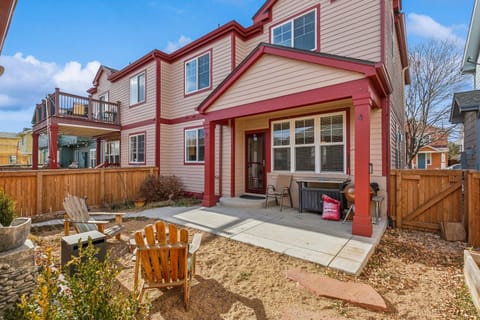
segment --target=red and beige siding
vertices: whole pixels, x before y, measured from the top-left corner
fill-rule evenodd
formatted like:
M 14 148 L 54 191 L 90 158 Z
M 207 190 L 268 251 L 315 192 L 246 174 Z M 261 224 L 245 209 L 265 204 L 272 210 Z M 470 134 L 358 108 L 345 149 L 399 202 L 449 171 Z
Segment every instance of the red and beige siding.
M 263 55 L 251 68 L 245 72 L 239 80 L 229 88 L 227 92 L 215 102 L 213 106 L 209 108 L 209 112 L 269 99 L 317 88 L 364 78 L 361 74 L 289 59 L 281 57 L 276 57 L 268 55 Z
M 278 0 L 272 8 L 272 21 L 266 24 L 262 35 L 247 41 L 248 52 L 250 52 L 261 42 L 270 43 L 270 33 L 271 27 L 277 24 L 296 16 L 300 13 L 311 8 L 317 8 L 320 12 L 320 52 L 360 59 L 377 62 L 381 60 L 381 18 L 380 9 L 381 5 L 379 0 L 360 0 L 354 1 L 308 0 L 300 1 Z

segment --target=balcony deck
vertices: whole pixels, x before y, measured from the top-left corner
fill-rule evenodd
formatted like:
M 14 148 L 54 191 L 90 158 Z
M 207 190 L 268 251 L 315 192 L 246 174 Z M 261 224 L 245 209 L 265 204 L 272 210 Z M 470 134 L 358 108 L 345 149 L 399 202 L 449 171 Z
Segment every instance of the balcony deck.
M 56 89 L 54 93 L 48 95 L 41 103 L 36 105 L 35 111 L 32 122 L 34 132 L 39 132 L 46 131 L 49 125 L 58 125 L 59 133 L 66 135 L 94 137 L 120 131 L 120 104 L 66 93 Z

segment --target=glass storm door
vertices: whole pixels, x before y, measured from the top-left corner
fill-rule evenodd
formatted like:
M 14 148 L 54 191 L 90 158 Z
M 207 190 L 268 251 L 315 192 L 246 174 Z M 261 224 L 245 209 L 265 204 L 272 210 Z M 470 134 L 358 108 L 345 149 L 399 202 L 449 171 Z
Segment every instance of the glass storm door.
M 246 192 L 251 193 L 255 193 L 264 194 L 266 185 L 265 184 L 266 181 L 265 176 L 265 135 L 264 131 L 259 133 L 250 133 L 246 134 L 246 162 L 247 166 L 246 171 Z

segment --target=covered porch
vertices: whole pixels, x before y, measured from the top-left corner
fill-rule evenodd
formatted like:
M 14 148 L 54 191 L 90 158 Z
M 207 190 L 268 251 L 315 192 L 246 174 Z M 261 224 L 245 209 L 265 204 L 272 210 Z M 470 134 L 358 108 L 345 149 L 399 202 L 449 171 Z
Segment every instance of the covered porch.
M 373 233 L 371 217 L 370 186 L 372 175 L 386 194 L 386 184 L 389 139 L 386 97 L 390 91 L 388 81 L 383 68 L 369 62 L 359 61 L 268 45 L 261 45 L 200 105 L 199 110 L 205 117 L 205 183 L 203 205 L 210 207 L 215 205 L 219 196 L 227 189 L 232 197 L 245 193 L 262 193 L 266 184 L 273 184 L 279 174 L 291 174 L 295 179 L 306 177 L 349 179 L 355 183 L 355 213 L 351 232 L 355 235 L 371 237 Z M 264 145 L 256 151 L 256 156 L 251 156 L 250 145 L 255 139 L 263 141 Z M 253 188 L 250 179 L 253 164 L 260 173 L 256 175 L 257 183 Z M 292 183 L 294 206 L 298 207 L 296 192 L 296 184 Z M 218 175 L 222 178 L 229 187 L 218 187 Z M 225 167 L 229 168 L 230 172 L 225 173 Z

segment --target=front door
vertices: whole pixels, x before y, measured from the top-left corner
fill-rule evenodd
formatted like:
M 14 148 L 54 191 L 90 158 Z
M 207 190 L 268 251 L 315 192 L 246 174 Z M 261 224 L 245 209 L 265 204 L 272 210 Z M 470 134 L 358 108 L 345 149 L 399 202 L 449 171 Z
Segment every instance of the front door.
M 418 153 L 418 169 L 425 169 L 426 167 L 426 163 L 425 154 L 423 153 Z
M 264 194 L 266 186 L 265 163 L 265 132 L 259 132 L 255 133 L 247 133 L 246 136 L 246 192 Z

